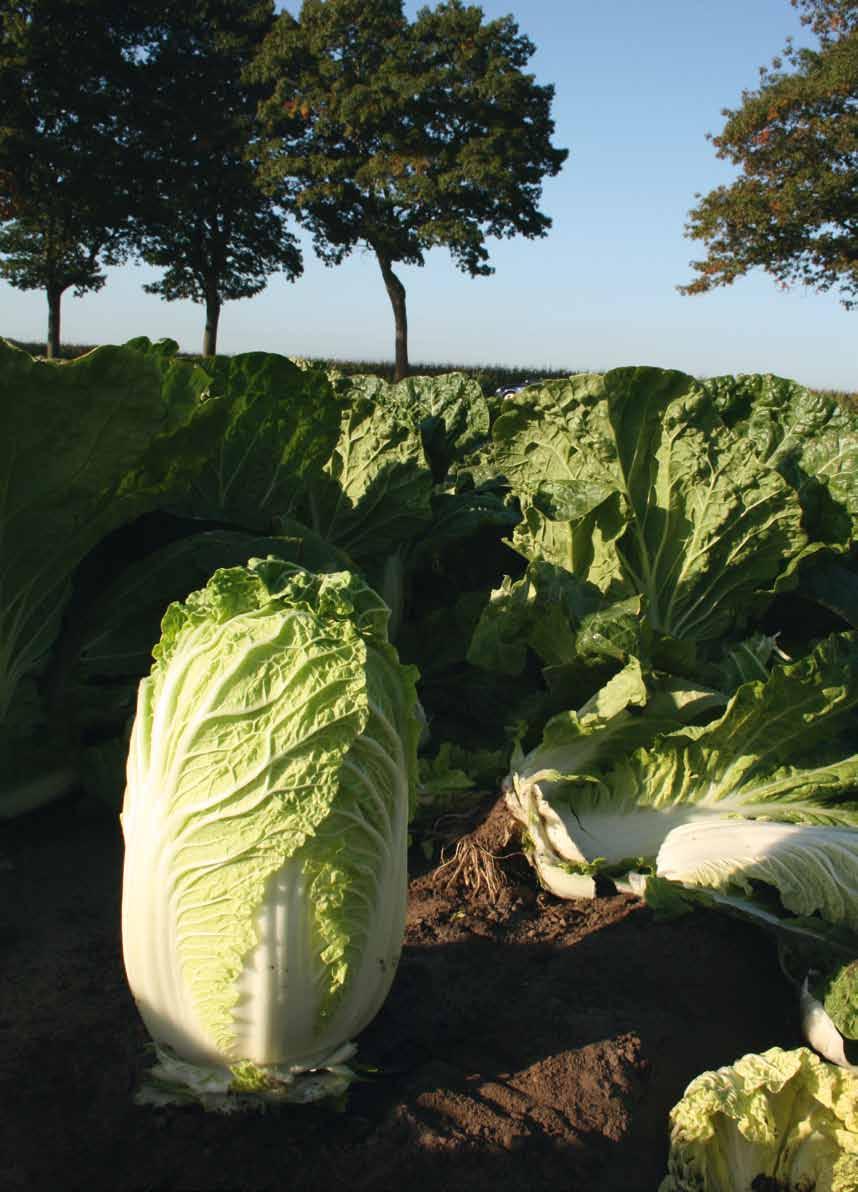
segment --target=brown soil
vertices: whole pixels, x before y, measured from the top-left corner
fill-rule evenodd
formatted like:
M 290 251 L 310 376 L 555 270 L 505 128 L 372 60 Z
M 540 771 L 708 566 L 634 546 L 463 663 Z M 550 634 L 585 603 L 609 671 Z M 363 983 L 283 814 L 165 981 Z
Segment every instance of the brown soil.
M 737 922 L 701 914 L 659 924 L 642 904 L 627 895 L 564 903 L 538 890 L 529 870 L 516 857 L 491 864 L 502 843 L 491 822 L 476 837 L 483 846 L 412 879 L 406 944 L 393 990 L 378 1017 L 360 1038 L 359 1060 L 378 1069 L 378 1076 L 353 1086 L 345 1112 L 297 1106 L 245 1117 L 207 1115 L 198 1110 L 136 1107 L 132 1095 L 152 1057 L 122 971 L 119 926 L 121 839 L 116 825 L 67 805 L 4 826 L 0 854 L 0 1187 L 8 1192 L 211 1192 L 215 1190 L 421 1192 L 550 1190 L 554 1192 L 655 1192 L 665 1167 L 667 1113 L 696 1072 L 731 1062 L 748 1051 L 799 1043 L 792 992 L 779 973 L 771 942 Z

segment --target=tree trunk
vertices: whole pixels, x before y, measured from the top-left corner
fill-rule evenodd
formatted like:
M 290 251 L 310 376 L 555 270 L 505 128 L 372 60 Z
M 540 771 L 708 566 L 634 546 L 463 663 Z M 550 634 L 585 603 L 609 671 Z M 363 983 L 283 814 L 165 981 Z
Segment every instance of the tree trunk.
M 216 356 L 218 325 L 221 306 L 221 302 L 216 286 L 207 286 L 206 301 L 206 318 L 203 343 L 203 357 Z
M 376 250 L 377 257 L 393 310 L 395 322 L 395 382 L 404 379 L 409 373 L 407 335 L 406 291 L 404 286 L 392 270 L 390 261 Z
M 62 288 L 55 286 L 48 286 L 47 290 L 48 310 L 48 322 L 46 346 L 46 355 L 48 359 L 54 359 L 59 356 L 60 344 L 60 316 Z

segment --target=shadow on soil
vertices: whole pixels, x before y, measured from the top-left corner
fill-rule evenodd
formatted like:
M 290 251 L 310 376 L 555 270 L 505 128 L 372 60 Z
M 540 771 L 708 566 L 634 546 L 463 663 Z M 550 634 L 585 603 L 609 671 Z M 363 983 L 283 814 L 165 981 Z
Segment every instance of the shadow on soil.
M 65 807 L 12 824 L 0 844 L 0 936 L 6 943 L 0 986 L 1 1187 L 18 1192 L 190 1192 L 354 1189 L 370 1192 L 480 1192 L 484 1189 L 655 1192 L 664 1169 L 667 1113 L 692 1075 L 756 1049 L 797 1043 L 792 992 L 780 976 L 773 950 L 763 937 L 739 924 L 696 916 L 660 925 L 633 899 L 617 896 L 588 904 L 560 902 L 523 885 L 492 899 L 441 886 L 430 873 L 412 880 L 407 941 L 393 989 L 380 1014 L 360 1038 L 359 1060 L 380 1073 L 353 1087 L 346 1113 L 305 1106 L 239 1118 L 208 1115 L 194 1109 L 154 1109 L 135 1106 L 132 1095 L 151 1056 L 122 971 L 118 921 L 121 841 L 115 826 Z

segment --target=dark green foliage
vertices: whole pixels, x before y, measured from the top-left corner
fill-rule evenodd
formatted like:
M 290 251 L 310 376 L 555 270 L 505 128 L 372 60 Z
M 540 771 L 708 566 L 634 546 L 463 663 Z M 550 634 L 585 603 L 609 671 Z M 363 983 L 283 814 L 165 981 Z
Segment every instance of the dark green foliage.
M 95 0 L 25 0 L 0 7 L 0 221 L 9 224 L 0 234 L 0 275 L 16 288 L 45 290 L 49 304 L 48 356 L 58 353 L 61 294 L 71 287 L 77 295 L 101 288 L 105 279 L 100 267 L 121 260 L 126 204 L 122 188 L 120 121 L 128 65 L 125 54 L 130 34 L 130 14 L 122 7 Z
M 0 230 L 0 273 L 9 284 L 21 290 L 44 290 L 48 301 L 48 329 L 44 349 L 49 359 L 60 355 L 60 315 L 62 294 L 71 287 L 76 296 L 101 289 L 106 279 L 101 266 L 110 259 L 115 262 L 119 256 L 110 253 L 102 238 L 102 231 L 93 227 L 85 227 L 72 209 L 57 210 L 50 203 L 41 214 L 34 212 L 13 221 Z
M 843 306 L 851 310 L 858 302 L 858 109 L 858 7 L 853 0 L 792 0 L 803 12 L 803 19 L 821 39 L 818 49 L 798 49 L 788 43 L 782 58 L 762 69 L 759 88 L 743 92 L 741 107 L 725 110 L 726 122 L 721 134 L 712 138 L 718 156 L 740 168 L 736 181 L 708 192 L 690 213 L 686 235 L 706 243 L 707 258 L 691 263 L 698 276 L 679 290 L 685 294 L 701 293 L 731 283 L 757 266 L 765 269 L 782 287 L 799 284 L 838 292 Z
M 559 172 L 568 152 L 551 146 L 553 87 L 537 85 L 525 68 L 535 48 L 509 17 L 485 23 L 481 8 L 452 0 L 421 10 L 412 24 L 406 20 L 400 0 L 304 0 L 298 20 L 284 11 L 264 44 L 253 74 L 273 89 L 262 110 L 267 155 L 259 173 L 269 192 L 293 202 L 323 261 L 337 265 L 356 247 L 363 244 L 375 254 L 393 307 L 396 325 L 396 379 L 408 372 L 405 289 L 393 268 L 397 264 L 423 265 L 427 249 L 444 245 L 460 268 L 471 275 L 490 273 L 486 237 L 545 236 L 551 222 L 538 208 L 543 178 Z
M 176 7 L 142 0 L 119 6 L 96 0 L 29 0 L 0 8 L 0 221 L 9 224 L 0 234 L 0 273 L 19 289 L 45 289 L 49 304 L 48 356 L 58 355 L 60 299 L 69 287 L 78 295 L 104 286 L 103 266 L 118 263 L 133 253 L 166 273 L 146 289 L 170 299 L 187 298 L 206 304 L 204 355 L 214 355 L 221 303 L 259 293 L 271 272 L 282 269 L 293 279 L 302 269 L 296 239 L 286 230 L 284 212 L 255 185 L 254 115 L 263 91 L 243 80 L 243 72 L 275 18 L 272 0 L 200 0 Z
M 145 263 L 165 269 L 163 277 L 144 288 L 170 300 L 189 299 L 206 305 L 206 325 L 203 356 L 215 355 L 219 312 L 224 301 L 253 296 L 264 288 L 269 274 L 282 269 L 292 281 L 301 273 L 301 256 L 294 236 L 286 230 L 284 212 L 255 186 L 254 115 L 263 91 L 244 81 L 242 74 L 274 20 L 272 0 L 197 0 L 180 6 L 152 6 L 152 17 L 138 61 L 127 135 L 139 176 L 133 211 L 133 243 Z

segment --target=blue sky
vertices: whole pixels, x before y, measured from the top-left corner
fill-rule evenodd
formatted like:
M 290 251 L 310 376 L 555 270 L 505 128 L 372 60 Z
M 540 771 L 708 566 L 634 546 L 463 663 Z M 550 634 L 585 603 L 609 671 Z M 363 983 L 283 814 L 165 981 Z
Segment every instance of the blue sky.
M 691 277 L 688 261 L 703 254 L 703 245 L 683 238 L 684 223 L 695 196 L 733 177 L 704 137 L 722 127 L 721 109 L 739 104 L 742 88 L 755 86 L 759 68 L 781 49 L 787 36 L 807 37 L 787 0 L 653 0 L 605 0 L 598 6 L 576 0 L 484 0 L 487 18 L 511 13 L 538 47 L 530 66 L 540 81 L 555 84 L 555 143 L 572 151 L 562 173 L 545 184 L 542 207 L 554 222 L 547 239 L 490 242 L 494 276 L 472 280 L 459 272 L 443 249 L 431 252 L 424 267 L 399 270 L 408 292 L 409 344 L 412 362 L 502 363 L 540 369 L 604 369 L 625 364 L 653 364 L 707 376 L 723 373 L 773 372 L 816 387 L 858 389 L 854 344 L 857 315 L 844 312 L 834 297 L 797 289 L 782 293 L 762 271 L 709 295 L 682 297 L 674 288 Z M 274 276 L 263 295 L 224 305 L 218 347 L 226 353 L 260 349 L 295 355 L 374 360 L 393 357 L 393 319 L 376 261 L 360 252 L 337 269 L 321 266 L 305 241 L 305 275 L 294 285 Z M 168 303 L 140 288 L 158 273 L 131 265 L 111 271 L 100 294 L 63 299 L 63 339 L 69 342 L 121 342 L 135 335 L 175 338 L 185 350 L 198 351 L 202 339 L 203 309 L 189 302 Z M 36 341 L 44 336 L 47 309 L 43 294 L 18 292 L 0 281 L 0 335 Z M 420 5 L 407 1 L 410 16 Z

